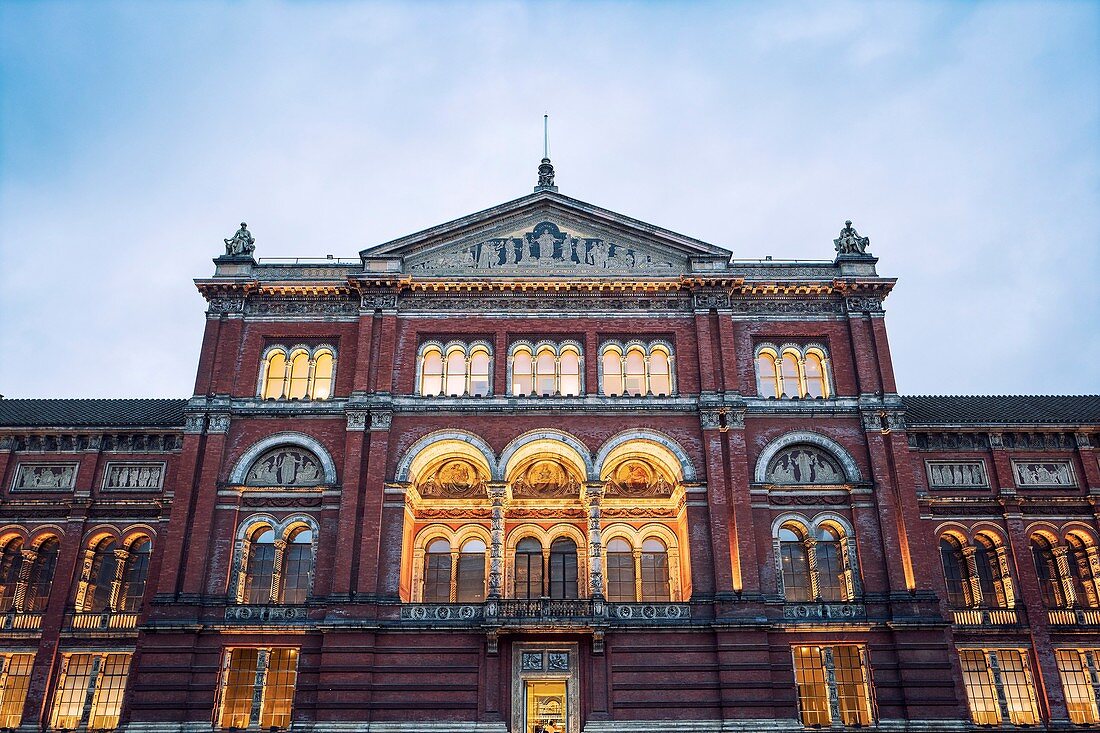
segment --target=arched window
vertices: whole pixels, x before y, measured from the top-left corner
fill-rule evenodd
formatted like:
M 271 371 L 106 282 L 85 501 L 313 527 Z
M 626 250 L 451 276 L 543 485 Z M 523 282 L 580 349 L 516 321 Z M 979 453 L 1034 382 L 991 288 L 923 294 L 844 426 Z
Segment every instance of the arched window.
M 420 395 L 435 396 L 441 394 L 443 390 L 443 361 L 441 352 L 437 349 L 426 351 L 423 357 Z
M 667 550 L 663 542 L 655 538 L 648 538 L 642 542 L 640 558 L 641 592 L 639 600 L 649 602 L 670 601 L 669 564 Z
M 465 394 L 466 390 L 466 360 L 465 353 L 460 349 L 455 349 L 448 354 L 446 362 L 446 394 L 449 396 L 461 396 Z
M 791 352 L 785 352 L 782 356 L 780 362 L 780 368 L 782 387 L 782 397 L 801 397 L 802 395 L 799 374 L 799 361 L 797 356 Z
M 427 603 L 449 603 L 451 595 L 451 551 L 449 541 L 441 538 L 433 541 L 429 544 L 425 556 L 423 600 Z
M 490 360 L 489 353 L 483 349 L 477 349 L 472 354 L 470 360 L 470 394 L 474 396 L 487 396 L 490 392 Z
M 578 599 L 578 577 L 577 546 L 571 539 L 560 537 L 553 542 L 550 549 L 549 596 L 554 599 Z
M 26 606 L 28 612 L 44 612 L 48 602 L 59 551 L 60 543 L 56 537 L 49 537 L 41 542 L 38 546 L 36 556 L 28 578 L 28 584 Z
M 265 399 L 278 399 L 283 398 L 286 375 L 286 367 L 287 361 L 286 354 L 280 349 L 275 349 L 270 352 L 267 359 L 267 364 L 265 369 L 264 384 L 261 395 Z
M 1004 582 L 996 552 L 996 548 L 992 541 L 983 536 L 979 536 L 974 543 L 975 549 L 975 565 L 982 598 L 982 606 L 992 608 L 1003 608 L 1008 604 L 1004 588 Z
M 825 376 L 824 362 L 820 354 L 815 351 L 808 351 L 805 357 L 804 365 L 806 388 L 806 396 L 813 398 L 823 398 L 828 396 L 828 388 Z
M 610 396 L 618 396 L 624 393 L 621 355 L 616 351 L 612 349 L 607 349 L 602 356 L 603 378 L 603 394 Z
M 560 393 L 564 396 L 579 396 L 581 392 L 580 359 L 577 351 L 571 348 L 567 348 L 562 351 L 560 359 Z
M 8 612 L 13 609 L 16 597 L 16 588 L 18 584 L 23 562 L 22 552 L 23 548 L 23 542 L 21 538 L 15 537 L 8 542 L 0 554 L 0 612 Z
M 761 352 L 757 358 L 757 386 L 758 396 L 766 398 L 780 396 L 778 388 L 779 383 L 776 368 L 776 361 L 774 355 L 769 352 Z
M 607 584 L 608 600 L 614 602 L 630 602 L 635 600 L 635 570 L 634 555 L 630 544 L 625 539 L 617 538 L 609 541 L 606 546 L 607 554 Z
M 514 597 L 518 599 L 532 599 L 541 597 L 543 593 L 543 561 L 542 546 L 538 539 L 531 537 L 523 538 L 517 545 L 515 554 L 514 575 Z
M 313 531 L 306 527 L 297 527 L 290 533 L 284 555 L 280 586 L 281 602 L 287 604 L 301 604 L 306 602 L 311 584 Z
M 633 348 L 627 351 L 625 359 L 625 393 L 634 396 L 645 395 L 647 391 L 646 386 L 645 356 L 641 349 Z
M 1036 569 L 1041 598 L 1045 606 L 1049 608 L 1064 608 L 1067 604 L 1061 584 L 1061 579 L 1052 545 L 1046 538 L 1040 535 L 1034 535 L 1031 540 L 1031 547 Z
M 800 530 L 790 526 L 783 526 L 778 533 L 783 580 L 784 597 L 788 602 L 807 602 L 813 600 L 813 595 L 807 549 Z
M 117 566 L 118 560 L 116 554 L 117 545 L 113 539 L 105 538 L 97 545 L 93 553 L 86 592 L 84 606 L 81 610 L 87 612 L 101 612 L 111 610 L 110 602 L 112 589 L 117 573 Z
M 546 396 L 555 394 L 556 390 L 556 360 L 553 352 L 548 349 L 542 349 L 538 354 L 536 358 L 536 390 L 539 395 Z
M 819 597 L 825 601 L 837 602 L 846 600 L 847 592 L 846 576 L 840 535 L 833 527 L 823 526 L 817 530 L 815 549 L 817 565 Z
M 533 361 L 531 351 L 525 347 L 514 351 L 512 367 L 512 394 L 516 396 L 528 396 L 534 391 L 533 370 Z
M 326 399 L 332 394 L 332 386 L 334 359 L 332 351 L 325 349 L 318 352 L 315 357 L 313 385 L 310 398 L 320 400 Z
M 966 564 L 960 544 L 952 537 L 945 536 L 940 539 L 940 556 L 946 583 L 948 604 L 953 607 L 960 608 L 968 606 L 969 594 L 965 587 L 967 575 L 965 570 Z
M 1094 608 L 1098 606 L 1097 601 L 1096 586 L 1088 556 L 1089 547 L 1083 539 L 1071 534 L 1066 539 L 1068 550 L 1067 558 L 1069 565 L 1078 606 Z
M 310 357 L 308 351 L 298 350 L 291 355 L 290 362 L 289 383 L 287 393 L 287 397 L 291 399 L 302 399 L 306 397 L 308 392 Z
M 485 542 L 477 538 L 470 538 L 463 544 L 458 558 L 456 592 L 456 601 L 460 603 L 478 603 L 485 600 L 485 572 L 486 546 Z
M 123 575 L 123 586 L 120 593 L 119 603 L 123 612 L 136 612 L 140 609 L 145 593 L 152 545 L 151 540 L 144 536 L 132 542 L 127 554 L 126 565 Z
M 652 350 L 649 363 L 649 392 L 654 395 L 663 396 L 671 395 L 671 374 L 668 354 L 663 349 L 657 348 Z
M 244 588 L 244 601 L 250 604 L 269 604 L 272 599 L 271 594 L 275 571 L 275 532 L 270 526 L 261 525 L 253 531 L 248 544 Z

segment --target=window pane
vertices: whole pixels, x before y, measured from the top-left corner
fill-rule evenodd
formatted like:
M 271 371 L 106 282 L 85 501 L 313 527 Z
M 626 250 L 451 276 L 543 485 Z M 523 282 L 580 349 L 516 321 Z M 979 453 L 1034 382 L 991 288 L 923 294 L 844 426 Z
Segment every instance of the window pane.
M 636 593 L 633 555 L 628 545 L 625 551 L 612 551 L 610 544 L 607 556 L 607 582 L 608 600 L 614 602 L 631 602 L 636 600 Z M 615 541 L 625 545 L 627 543 L 620 541 Z
M 997 699 L 997 694 L 985 655 L 984 650 L 960 650 L 960 659 L 969 706 L 973 722 L 978 725 L 1000 725 L 1001 719 Z
M 70 654 L 64 658 L 61 678 L 56 691 L 50 724 L 52 728 L 74 729 L 80 726 L 92 679 L 93 669 L 97 662 L 95 654 Z
M 520 599 L 540 598 L 543 594 L 543 560 L 541 544 L 535 538 L 524 538 L 517 546 L 515 558 L 514 587 L 514 597 Z
M 439 351 L 432 350 L 426 353 L 423 360 L 422 367 L 422 377 L 420 391 L 422 395 L 432 396 L 439 395 L 442 391 L 442 376 L 443 370 L 442 357 Z
M 1092 572 L 1089 563 L 1085 546 L 1072 537 L 1068 541 L 1068 560 L 1070 567 L 1078 605 L 1084 607 L 1094 607 L 1094 593 L 1089 591 L 1094 588 Z
M 424 584 L 423 601 L 427 603 L 450 603 L 451 569 L 451 558 L 448 544 L 447 551 L 443 552 L 433 551 L 431 547 L 425 557 Z
M 770 354 L 762 353 L 757 360 L 757 388 L 759 397 L 779 397 L 778 380 L 776 375 L 774 358 Z
M 464 603 L 475 603 L 482 602 L 485 597 L 485 563 L 484 544 L 477 542 L 481 547 L 481 551 L 466 551 L 470 550 L 476 550 L 474 543 L 468 543 L 459 557 L 458 565 L 457 596 L 456 601 Z
M 59 541 L 52 537 L 45 540 L 39 545 L 36 559 L 30 573 L 27 595 L 27 611 L 38 612 L 44 611 L 48 602 L 58 555 Z
M 309 372 L 309 356 L 305 351 L 301 351 L 292 356 L 291 363 L 290 380 L 288 392 L 288 397 L 292 399 L 301 399 L 305 397 L 307 393 Z
M 151 549 L 151 540 L 144 538 L 134 543 L 130 548 L 124 579 L 124 585 L 121 595 L 122 610 L 126 612 L 135 612 L 139 610 L 145 594 Z
M 625 390 L 627 394 L 634 395 L 642 395 L 646 393 L 645 376 L 645 361 L 644 354 L 639 350 L 633 349 L 627 352 L 625 367 Z
M 13 538 L 5 547 L 0 556 L 0 612 L 6 612 L 13 609 L 15 598 L 15 593 L 23 561 L 22 555 L 23 543 L 20 538 Z
M 34 654 L 10 654 L 3 658 L 4 687 L 2 701 L 0 701 L 0 727 L 9 728 L 17 728 L 20 724 L 24 705 L 29 683 L 29 679 L 34 659 Z
M 664 351 L 657 349 L 652 352 L 649 365 L 650 371 L 650 391 L 655 395 L 671 395 L 671 384 L 669 363 L 668 358 Z
M 831 724 L 828 690 L 824 666 L 822 661 L 820 648 L 811 646 L 795 646 L 793 649 L 795 676 L 800 711 L 803 724 L 809 726 L 817 725 L 826 726 Z
M 327 399 L 331 394 L 334 361 L 331 352 L 323 351 L 316 356 L 314 375 L 314 381 L 312 399 Z
M 521 350 L 516 352 L 513 358 L 513 370 L 512 391 L 513 395 L 522 396 L 530 395 L 533 390 L 533 370 L 532 357 L 529 351 L 525 350 Z
M 964 586 L 963 565 L 964 561 L 961 552 L 956 544 L 947 538 L 940 538 L 940 554 L 946 583 L 948 604 L 953 607 L 960 608 L 967 606 L 967 600 Z
M 782 356 L 781 361 L 782 391 L 782 397 L 801 397 L 801 388 L 799 382 L 799 370 L 797 358 L 793 354 L 787 353 Z
M 561 394 L 567 396 L 580 396 L 580 373 L 579 358 L 577 352 L 573 351 L 565 351 L 562 355 L 560 361 L 561 379 Z
M 642 601 L 670 601 L 669 570 L 667 552 L 662 551 L 644 551 L 640 557 L 642 588 Z
M 219 723 L 220 728 L 246 728 L 250 722 L 253 694 L 255 688 L 259 649 L 228 649 L 227 665 L 223 677 Z
M 290 726 L 296 681 L 297 649 L 271 649 L 269 657 L 262 696 L 261 712 L 259 724 L 261 728 L 285 728 Z
M 489 379 L 490 363 L 489 354 L 485 351 L 481 350 L 474 353 L 471 358 L 471 380 L 470 391 L 473 396 L 485 396 L 489 394 Z
M 1088 724 L 1100 722 L 1098 714 L 1094 688 L 1092 686 L 1086 658 L 1086 652 L 1074 649 L 1060 649 L 1055 652 L 1071 723 L 1080 724 Z
M 310 586 L 312 562 L 312 531 L 305 529 L 299 529 L 292 537 L 290 542 L 284 551 L 284 566 L 281 585 L 282 602 L 288 604 L 301 604 L 306 602 Z
M 835 602 L 846 600 L 846 583 L 844 569 L 842 563 L 841 547 L 838 541 L 820 541 L 816 543 L 815 550 L 817 558 L 819 591 L 822 600 Z
M 537 390 L 538 394 L 545 396 L 554 394 L 557 390 L 556 385 L 556 360 L 553 354 L 548 351 L 543 351 L 537 356 L 536 363 L 536 374 Z
M 270 603 L 274 571 L 275 550 L 273 530 L 267 529 L 254 534 L 255 539 L 251 541 L 248 552 L 245 586 L 245 602 L 252 604 L 263 604 Z
M 466 390 L 466 361 L 465 354 L 461 351 L 456 350 L 449 354 L 447 358 L 446 393 L 449 396 L 461 396 L 465 394 Z
M 1057 563 L 1050 545 L 1043 538 L 1036 537 L 1031 540 L 1031 547 L 1036 568 L 1043 604 L 1049 608 L 1060 608 L 1065 606 L 1064 598 L 1060 582 L 1060 574 L 1057 567 Z
M 796 602 L 804 602 L 813 600 L 809 572 L 808 559 L 803 542 L 799 541 L 784 541 L 780 543 L 781 551 L 781 561 L 783 573 L 784 596 L 787 601 Z
M 560 538 L 551 544 L 550 563 L 550 597 L 556 599 L 578 599 L 578 588 L 577 579 L 578 569 L 576 544 L 570 539 Z
M 996 650 L 1011 722 L 1016 725 L 1026 724 L 1033 725 L 1039 721 L 1029 667 L 1027 660 L 1018 649 Z
M 864 667 L 860 647 L 845 645 L 834 647 L 833 652 L 834 669 L 842 724 L 868 726 L 872 721 L 872 707 L 867 682 L 868 676 Z
M 88 723 L 88 729 L 112 729 L 117 726 L 120 716 L 122 701 L 126 685 L 130 660 L 130 654 L 108 654 L 102 659 L 100 672 L 97 680 Z
M 93 612 L 98 612 L 110 610 L 110 602 L 111 588 L 116 577 L 117 559 L 114 553 L 116 546 L 113 541 L 103 541 L 94 553 L 85 603 L 84 611 Z
M 812 397 L 823 397 L 827 396 L 827 391 L 823 363 L 821 359 L 817 354 L 810 353 L 805 356 L 804 365 L 806 382 L 807 396 Z
M 1001 607 L 1003 603 L 997 589 L 997 583 L 1000 574 L 994 568 L 995 559 L 991 557 L 994 551 L 986 547 L 979 539 L 975 546 L 975 560 L 982 597 L 982 606 L 987 607 Z
M 263 397 L 277 399 L 283 397 L 284 383 L 286 372 L 286 355 L 280 351 L 275 351 L 269 356 L 265 373 L 265 380 L 263 392 Z

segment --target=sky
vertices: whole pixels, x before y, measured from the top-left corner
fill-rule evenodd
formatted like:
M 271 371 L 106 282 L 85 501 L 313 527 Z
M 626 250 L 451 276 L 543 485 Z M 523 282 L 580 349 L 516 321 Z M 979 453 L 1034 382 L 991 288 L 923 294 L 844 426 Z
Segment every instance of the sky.
M 899 278 L 885 305 L 894 365 L 901 394 L 1079 394 L 1100 390 L 1100 2 L 632 3 L 111 2 L 0 2 L 0 354 L 0 393 L 8 397 L 187 397 L 192 391 L 206 308 L 191 279 L 206 276 L 240 221 L 248 221 L 260 257 L 355 256 L 360 249 L 530 193 L 542 149 L 542 114 L 550 113 L 552 156 L 561 193 L 730 249 L 739 258 L 829 259 L 845 218 L 869 238 L 881 275 Z

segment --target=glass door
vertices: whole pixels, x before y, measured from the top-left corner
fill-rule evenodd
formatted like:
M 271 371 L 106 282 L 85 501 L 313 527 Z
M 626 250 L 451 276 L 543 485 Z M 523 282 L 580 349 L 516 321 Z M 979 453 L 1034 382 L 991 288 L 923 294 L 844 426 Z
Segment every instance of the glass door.
M 569 728 L 567 680 L 530 680 L 525 682 L 525 722 L 524 733 L 572 733 Z

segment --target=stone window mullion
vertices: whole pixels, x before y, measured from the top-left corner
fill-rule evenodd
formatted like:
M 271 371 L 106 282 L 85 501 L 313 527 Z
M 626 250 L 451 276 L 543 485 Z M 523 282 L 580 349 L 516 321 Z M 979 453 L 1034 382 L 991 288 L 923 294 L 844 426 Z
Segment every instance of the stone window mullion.
M 602 525 L 601 504 L 604 492 L 604 484 L 597 482 L 592 482 L 585 486 L 585 496 L 588 512 L 588 554 L 589 596 L 593 598 L 604 598 L 603 562 L 604 558 L 602 535 Z
M 645 396 L 653 396 L 650 377 L 650 365 L 651 355 L 647 352 L 644 356 L 643 362 L 644 382 L 644 392 Z
M 827 687 L 831 721 L 835 723 L 841 721 L 841 714 L 837 684 L 835 664 L 833 648 L 829 646 L 821 647 L 821 656 L 825 677 Z
M 292 363 L 291 354 L 288 352 L 285 360 L 282 392 L 279 399 L 285 399 L 289 398 L 290 390 L 290 383 L 292 372 Z
M 424 576 L 423 572 L 425 556 L 425 548 L 419 547 L 414 550 L 413 556 L 412 577 L 412 585 L 414 596 L 414 602 L 423 602 L 424 594 Z
M 250 712 L 250 726 L 258 725 L 260 718 L 263 705 L 263 698 L 266 685 L 266 679 L 270 658 L 270 650 L 266 649 L 262 649 L 258 651 L 257 660 L 257 666 L 253 689 L 252 704 Z
M 641 601 L 643 597 L 642 582 L 641 549 L 637 547 L 632 547 L 632 556 L 634 568 L 634 580 L 635 590 L 634 588 L 635 601 Z
M 464 396 L 472 396 L 472 355 L 469 353 L 465 353 L 465 369 L 464 392 Z
M 316 375 L 316 358 L 311 355 L 309 361 L 307 373 L 307 377 L 306 398 L 312 399 L 314 392 L 314 386 Z
M 111 585 L 108 604 L 109 608 L 112 612 L 118 612 L 120 605 L 120 598 L 130 555 L 129 551 L 125 549 L 116 549 L 113 553 L 116 559 L 115 574 Z
M 26 611 L 27 590 L 28 592 L 30 574 L 38 557 L 38 551 L 34 549 L 21 549 L 22 561 L 16 584 L 14 596 L 14 610 L 18 613 L 22 613 Z
M 105 659 L 105 656 L 96 654 L 93 658 L 88 684 L 85 691 L 85 696 L 80 718 L 80 723 L 81 727 L 86 726 L 90 719 L 95 692 Z
M 863 592 L 859 569 L 858 554 L 855 538 L 849 535 L 840 543 L 844 553 L 845 579 L 850 602 L 862 598 Z
M 782 547 L 779 539 L 777 536 L 773 538 L 773 554 L 775 569 L 776 583 L 777 593 L 781 598 L 785 598 L 785 587 L 782 563 Z
M 1002 599 L 1006 608 L 1013 608 L 1016 604 L 1016 597 L 1013 579 L 1011 574 L 1010 559 L 1006 547 L 1002 545 L 998 545 L 995 549 L 995 557 L 998 565 L 1000 577 L 999 584 L 1003 597 Z
M 504 546 L 505 524 L 505 503 L 507 496 L 507 485 L 494 483 L 489 485 L 487 489 L 491 503 L 491 518 L 489 552 L 489 565 L 487 577 L 488 583 L 488 596 L 492 598 L 500 598 L 503 594 L 503 560 L 502 555 Z
M 1100 714 L 1100 674 L 1097 667 L 1096 650 L 1078 651 L 1078 653 L 1084 658 L 1086 672 L 1088 675 L 1093 697 L 1093 710 L 1094 716 Z
M 457 595 L 458 573 L 460 554 L 459 549 L 452 548 L 450 555 L 450 571 L 449 594 L 449 602 L 454 603 L 457 601 Z
M 1073 583 L 1071 571 L 1068 560 L 1068 554 L 1069 548 L 1063 544 L 1052 548 L 1058 574 L 1058 580 L 1063 592 L 1066 608 L 1073 608 L 1077 605 L 1076 590 Z
M 1011 721 L 1011 714 L 1008 703 L 1007 697 L 1005 693 L 1003 680 L 996 651 L 992 650 L 986 652 L 988 663 L 988 669 L 993 681 L 994 687 L 996 691 L 999 710 L 1001 715 L 1002 721 Z
M 83 611 L 86 605 L 87 596 L 91 580 L 91 572 L 94 562 L 95 552 L 94 548 L 89 547 L 84 550 L 84 556 L 81 563 L 81 568 L 80 579 L 77 586 L 77 592 L 75 600 L 75 606 L 78 611 Z
M 284 569 L 283 562 L 288 544 L 285 539 L 278 539 L 273 543 L 275 550 L 272 571 L 272 580 L 269 599 L 270 603 L 278 603 L 282 591 Z
M 1088 566 L 1090 574 L 1089 582 L 1083 584 L 1089 597 L 1090 604 L 1094 607 L 1100 606 L 1100 550 L 1095 546 L 1089 546 L 1085 547 L 1085 556 Z
M 551 582 L 550 577 L 551 573 L 550 552 L 550 546 L 551 542 L 547 542 L 542 549 L 542 596 L 547 597 L 551 596 L 550 587 Z
M 805 369 L 805 355 L 800 353 L 797 359 L 799 386 L 799 394 L 800 398 L 805 398 L 808 394 L 808 384 Z
M 983 603 L 983 598 L 977 566 L 976 559 L 977 549 L 973 546 L 968 546 L 961 549 L 966 563 L 967 576 L 966 579 L 966 587 L 969 591 L 968 605 L 972 607 L 980 607 Z
M 247 566 L 251 548 L 251 542 L 244 539 L 238 539 L 236 545 L 235 560 L 236 564 L 233 569 L 234 587 L 234 597 L 237 603 L 243 603 L 245 598 L 247 575 Z
M 820 583 L 818 575 L 818 562 L 816 550 L 817 540 L 811 537 L 804 540 L 811 591 L 811 597 L 816 601 L 821 601 L 820 590 Z

